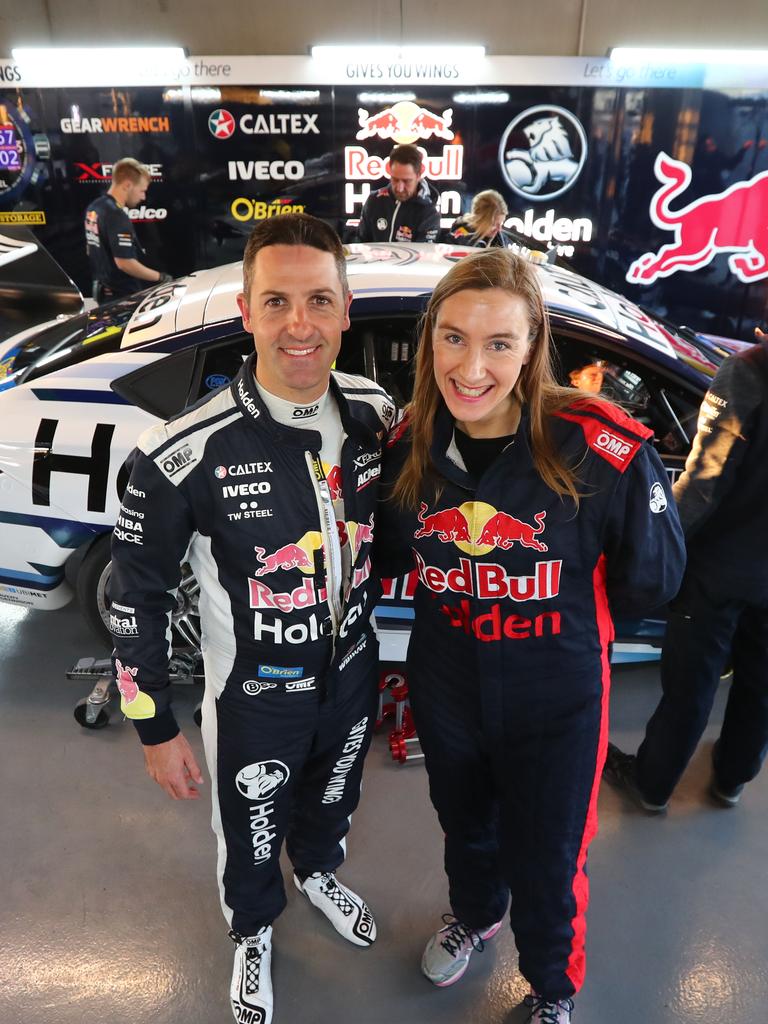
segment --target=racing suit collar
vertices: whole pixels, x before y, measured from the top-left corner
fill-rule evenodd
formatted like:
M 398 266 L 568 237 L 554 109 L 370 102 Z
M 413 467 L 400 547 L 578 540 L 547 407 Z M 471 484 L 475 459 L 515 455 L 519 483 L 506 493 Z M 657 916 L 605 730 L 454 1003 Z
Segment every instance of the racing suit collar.
M 435 421 L 435 429 L 430 453 L 433 464 L 439 473 L 452 482 L 470 490 L 475 490 L 477 486 L 476 479 L 454 460 L 451 453 L 456 451 L 453 441 L 455 422 L 453 417 L 441 398 Z M 525 403 L 521 409 L 521 417 L 516 436 L 530 453 L 529 428 L 529 410 Z M 503 453 L 507 457 L 511 457 Z
M 255 353 L 251 353 L 230 385 L 230 389 L 237 406 L 247 421 L 264 430 L 278 443 L 305 450 L 319 451 L 323 442 L 320 432 L 281 424 L 272 417 L 255 383 Z M 346 434 L 369 444 L 378 444 L 375 433 L 352 414 L 348 403 L 332 373 L 328 389 L 338 408 L 343 428 Z

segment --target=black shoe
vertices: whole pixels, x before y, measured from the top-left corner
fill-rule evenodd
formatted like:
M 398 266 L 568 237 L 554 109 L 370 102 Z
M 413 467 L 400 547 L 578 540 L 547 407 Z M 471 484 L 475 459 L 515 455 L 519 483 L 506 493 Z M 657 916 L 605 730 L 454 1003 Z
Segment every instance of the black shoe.
M 669 804 L 655 804 L 647 800 L 640 791 L 636 778 L 636 756 L 626 754 L 609 742 L 606 760 L 603 770 L 603 777 L 609 784 L 622 791 L 638 806 L 648 813 L 659 814 L 667 810 Z
M 720 740 L 718 739 L 713 746 L 712 753 L 713 773 L 708 792 L 711 798 L 722 806 L 733 807 L 737 805 L 739 801 L 744 788 L 744 783 L 729 787 L 722 785 L 717 778 L 717 771 L 715 763 Z

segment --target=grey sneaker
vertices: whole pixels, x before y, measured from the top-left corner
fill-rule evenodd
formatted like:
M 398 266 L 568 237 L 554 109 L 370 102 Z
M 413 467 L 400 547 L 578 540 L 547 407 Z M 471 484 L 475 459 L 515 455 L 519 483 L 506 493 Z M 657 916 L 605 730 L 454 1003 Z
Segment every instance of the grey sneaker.
M 456 983 L 463 975 L 467 969 L 471 955 L 475 950 L 482 951 L 485 942 L 494 936 L 502 926 L 503 920 L 484 929 L 474 930 L 468 927 L 451 915 L 445 914 L 442 919 L 447 923 L 431 937 L 424 950 L 421 965 L 422 972 L 435 986 L 444 987 Z
M 238 1024 L 271 1024 L 273 1009 L 273 995 L 271 977 L 271 948 L 272 926 L 265 926 L 253 936 L 243 937 L 233 931 L 229 933 L 236 946 L 230 993 L 231 1004 L 234 1017 Z
M 530 1008 L 530 1013 L 526 1020 L 525 1024 L 570 1024 L 574 1005 L 573 1000 L 569 998 L 553 1002 L 547 1001 L 533 992 L 524 998 L 524 1005 Z

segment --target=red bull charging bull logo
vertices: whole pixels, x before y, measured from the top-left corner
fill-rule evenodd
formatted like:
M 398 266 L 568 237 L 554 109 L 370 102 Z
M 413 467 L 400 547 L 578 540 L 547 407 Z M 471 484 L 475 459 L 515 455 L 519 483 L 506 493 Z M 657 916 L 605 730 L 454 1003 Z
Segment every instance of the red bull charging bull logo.
M 364 108 L 358 108 L 358 117 L 360 128 L 356 135 L 357 141 L 372 138 L 391 139 L 399 144 L 408 144 L 434 137 L 449 140 L 454 139 L 454 133 L 450 128 L 453 113 L 452 108 L 448 108 L 439 115 L 411 101 L 401 101 L 371 116 Z
M 706 266 L 718 253 L 731 253 L 728 262 L 731 270 L 742 282 L 748 283 L 768 276 L 768 171 L 764 171 L 747 181 L 738 182 L 720 193 L 703 196 L 677 211 L 671 211 L 668 204 L 690 185 L 692 174 L 689 166 L 660 152 L 655 161 L 654 170 L 656 177 L 664 183 L 651 200 L 650 215 L 654 224 L 661 229 L 674 232 L 674 241 L 662 247 L 658 252 L 645 254 L 632 263 L 625 278 L 629 283 L 646 285 L 680 271 L 694 271 Z
M 433 535 L 443 543 L 452 542 L 467 554 L 484 555 L 497 547 L 505 551 L 515 544 L 541 552 L 547 552 L 547 545 L 537 539 L 545 528 L 546 511 L 535 513 L 533 525 L 498 510 L 484 502 L 466 502 L 459 506 L 427 514 L 428 506 L 422 502 L 418 518 L 423 525 L 413 533 L 416 539 Z

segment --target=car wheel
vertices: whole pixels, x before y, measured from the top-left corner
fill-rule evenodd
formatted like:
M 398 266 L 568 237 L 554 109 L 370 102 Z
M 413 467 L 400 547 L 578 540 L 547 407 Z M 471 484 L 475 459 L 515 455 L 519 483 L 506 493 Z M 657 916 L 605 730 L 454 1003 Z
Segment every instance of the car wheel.
M 92 545 L 81 566 L 77 579 L 77 595 L 84 617 L 95 634 L 109 647 L 113 646 L 109 626 L 109 606 L 107 591 L 111 569 L 111 533 L 102 536 Z M 195 663 L 200 655 L 200 626 L 198 606 L 199 584 L 187 563 L 182 566 L 182 575 L 177 592 L 176 606 L 172 615 L 172 644 L 174 651 L 183 651 Z

